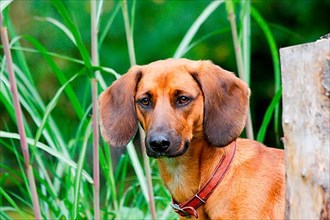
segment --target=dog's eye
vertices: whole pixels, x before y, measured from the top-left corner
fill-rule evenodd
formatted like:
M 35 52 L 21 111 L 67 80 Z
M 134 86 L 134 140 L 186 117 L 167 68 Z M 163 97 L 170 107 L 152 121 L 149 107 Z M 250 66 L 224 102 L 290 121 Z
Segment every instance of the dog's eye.
M 185 96 L 179 96 L 177 99 L 177 104 L 180 108 L 180 106 L 184 106 L 188 104 L 189 103 L 191 99 L 189 97 Z
M 149 98 L 143 98 L 139 100 L 140 105 L 142 105 L 144 107 L 150 107 L 151 103 L 151 102 Z

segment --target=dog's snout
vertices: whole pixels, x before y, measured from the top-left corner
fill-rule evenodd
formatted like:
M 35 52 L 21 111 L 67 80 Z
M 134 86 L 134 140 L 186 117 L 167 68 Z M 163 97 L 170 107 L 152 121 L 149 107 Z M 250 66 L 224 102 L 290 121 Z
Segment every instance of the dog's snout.
M 171 144 L 169 136 L 165 134 L 157 133 L 150 136 L 148 143 L 149 145 L 154 151 L 159 152 L 164 152 L 169 148 Z

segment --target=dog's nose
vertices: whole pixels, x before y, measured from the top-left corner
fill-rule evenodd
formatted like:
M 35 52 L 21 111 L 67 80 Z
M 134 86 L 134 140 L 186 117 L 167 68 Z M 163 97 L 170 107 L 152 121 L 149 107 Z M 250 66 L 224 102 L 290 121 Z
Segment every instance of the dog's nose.
M 154 151 L 159 152 L 164 152 L 169 148 L 171 143 L 169 139 L 169 136 L 164 134 L 155 134 L 151 136 L 150 137 L 148 143 L 149 145 Z

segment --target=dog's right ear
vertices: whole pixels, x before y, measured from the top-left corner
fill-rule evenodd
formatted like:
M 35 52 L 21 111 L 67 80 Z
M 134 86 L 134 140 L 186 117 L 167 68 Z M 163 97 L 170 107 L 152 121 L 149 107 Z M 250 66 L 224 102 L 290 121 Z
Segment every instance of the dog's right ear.
M 198 61 L 199 66 L 190 71 L 195 80 L 198 82 L 202 90 L 204 98 L 204 122 L 203 122 L 205 138 L 214 145 L 220 147 L 227 145 L 237 138 L 238 138 L 244 128 L 248 111 L 250 91 L 246 83 L 241 80 L 231 73 L 208 61 Z
M 99 99 L 100 115 L 101 134 L 108 144 L 112 146 L 123 146 L 128 144 L 131 139 L 137 131 L 138 126 L 138 122 L 135 110 L 134 103 L 134 98 L 136 90 L 137 85 L 142 75 L 139 67 L 134 65 L 129 71 L 116 81 L 100 95 Z

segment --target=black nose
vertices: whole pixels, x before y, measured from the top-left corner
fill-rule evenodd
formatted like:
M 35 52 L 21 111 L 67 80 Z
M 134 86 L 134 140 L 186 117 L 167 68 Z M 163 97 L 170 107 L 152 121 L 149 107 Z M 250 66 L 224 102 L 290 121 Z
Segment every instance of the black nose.
M 171 143 L 169 139 L 169 136 L 164 134 L 161 134 L 157 133 L 159 134 L 154 134 L 150 136 L 148 143 L 149 145 L 154 151 L 159 152 L 164 152 L 169 148 Z

